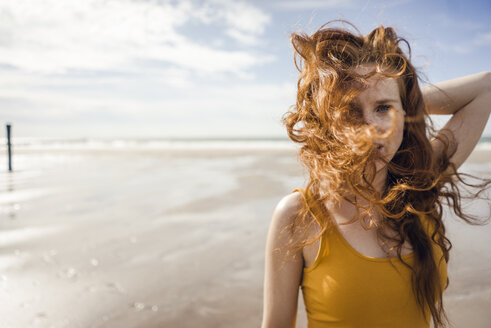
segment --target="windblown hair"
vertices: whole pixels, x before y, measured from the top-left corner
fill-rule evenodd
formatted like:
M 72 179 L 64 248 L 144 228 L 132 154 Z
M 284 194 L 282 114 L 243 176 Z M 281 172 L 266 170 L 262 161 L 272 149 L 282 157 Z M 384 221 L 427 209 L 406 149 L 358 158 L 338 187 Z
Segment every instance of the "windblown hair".
M 440 130 L 439 134 L 433 127 L 418 82 L 419 75 L 411 63 L 411 48 L 404 38 L 397 36 L 393 28 L 380 26 L 364 37 L 350 22 L 339 20 L 353 26 L 357 33 L 353 33 L 344 28 L 327 28 L 328 22 L 311 36 L 304 33 L 292 33 L 291 39 L 295 52 L 295 64 L 300 73 L 296 104 L 282 117 L 288 133 L 293 141 L 302 145 L 297 157 L 309 173 L 307 188 L 317 203 L 336 202 L 344 199 L 363 211 L 364 215 L 357 215 L 350 223 L 358 219 L 365 229 L 376 228 L 378 238 L 386 242 L 396 242 L 388 251 L 388 256 L 395 248 L 398 257 L 412 272 L 412 287 L 422 311 L 426 318 L 425 308 L 429 307 L 435 328 L 446 327 L 448 320 L 442 302 L 443 291 L 430 240 L 438 244 L 447 263 L 452 244 L 445 235 L 445 227 L 442 219 L 443 205 L 450 205 L 458 217 L 470 224 L 482 224 L 477 217 L 463 213 L 461 199 L 471 197 L 463 195 L 457 183 L 481 189 L 473 197 L 477 197 L 491 184 L 491 180 L 481 179 L 482 184 L 471 184 L 463 180 L 464 176 L 474 177 L 465 173 L 459 173 L 450 159 L 457 149 L 455 139 L 450 130 Z M 377 74 L 396 79 L 399 89 L 402 106 L 406 112 L 402 144 L 389 163 L 378 155 L 373 143 L 374 139 L 389 138 L 396 126 L 383 133 L 364 123 L 362 117 L 352 110 L 351 102 L 368 83 L 367 79 Z M 328 219 L 321 225 L 320 231 L 313 239 L 306 238 L 307 227 L 314 221 L 309 214 L 307 203 L 303 205 L 290 228 L 291 236 L 299 236 L 304 232 L 303 238 L 290 238 L 288 254 L 313 243 L 320 238 L 333 221 Z M 387 167 L 387 177 L 385 190 L 379 193 L 372 185 L 376 159 L 383 161 Z M 401 258 L 401 248 L 406 240 L 410 242 L 415 254 L 413 267 Z M 435 231 L 427 236 L 419 217 L 424 215 L 429 219 Z M 442 144 L 442 151 L 438 157 L 432 152 L 431 137 Z M 364 75 L 354 72 L 361 65 L 372 65 L 373 71 Z M 372 212 L 378 212 L 382 217 L 379 223 L 375 221 Z M 357 198 L 347 197 L 343 190 L 347 190 Z M 357 199 L 363 199 L 369 206 L 361 206 Z M 396 234 L 386 235 L 384 227 Z M 399 46 L 403 43 L 407 48 L 405 53 Z M 325 210 L 326 218 L 331 216 Z

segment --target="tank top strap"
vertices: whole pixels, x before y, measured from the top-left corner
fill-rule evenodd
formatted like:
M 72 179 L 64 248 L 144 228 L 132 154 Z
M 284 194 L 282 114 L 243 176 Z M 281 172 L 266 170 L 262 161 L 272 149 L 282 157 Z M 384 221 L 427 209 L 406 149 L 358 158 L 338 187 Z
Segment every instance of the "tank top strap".
M 306 189 L 299 188 L 295 188 L 292 192 L 299 191 L 301 194 L 304 200 L 308 206 L 309 211 L 313 217 L 318 223 L 322 227 L 325 223 L 325 219 L 323 215 L 321 210 L 318 205 L 315 201 L 310 190 Z

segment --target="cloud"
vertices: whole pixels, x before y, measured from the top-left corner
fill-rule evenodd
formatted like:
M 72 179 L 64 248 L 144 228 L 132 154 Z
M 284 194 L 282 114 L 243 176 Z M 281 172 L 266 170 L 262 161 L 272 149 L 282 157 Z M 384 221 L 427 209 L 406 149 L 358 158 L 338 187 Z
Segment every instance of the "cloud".
M 474 44 L 478 46 L 487 46 L 491 45 L 491 32 L 486 32 L 488 33 L 479 34 L 474 40 Z
M 259 36 L 263 34 L 265 29 L 265 26 L 270 23 L 271 19 L 269 15 L 267 15 L 260 10 L 243 2 L 223 1 L 214 1 L 225 4 L 224 10 L 218 10 L 217 12 L 219 17 L 224 19 L 228 26 L 227 33 L 229 36 L 238 42 L 247 46 L 259 44 Z
M 9 116 L 27 119 L 31 117 L 39 119 L 46 118 L 53 118 L 59 115 L 64 116 L 84 112 L 91 108 L 107 108 L 125 116 L 137 115 L 144 113 L 168 114 L 173 112 L 185 115 L 199 117 L 197 110 L 201 111 L 218 113 L 223 116 L 232 116 L 236 113 L 245 112 L 252 116 L 261 115 L 273 108 L 279 105 L 284 111 L 295 102 L 295 83 L 284 83 L 280 84 L 268 83 L 241 83 L 237 82 L 225 88 L 221 88 L 214 85 L 204 85 L 199 88 L 182 91 L 187 97 L 175 92 L 176 97 L 169 97 L 168 93 L 156 91 L 151 98 L 148 94 L 142 95 L 136 92 L 125 94 L 118 89 L 109 88 L 103 92 L 96 89 L 67 88 L 63 93 L 57 88 L 46 89 L 31 87 L 26 88 L 12 87 L 7 89 L 9 96 L 0 96 L 0 114 L 5 117 Z M 22 112 L 12 106 L 17 104 L 19 109 L 24 108 Z M 131 88 L 131 83 L 120 88 Z
M 202 1 L 180 1 L 176 2 L 160 1 L 95 1 L 20 0 L 0 5 L 0 63 L 30 72 L 46 74 L 68 74 L 72 71 L 83 70 L 95 71 L 138 72 L 143 68 L 134 63 L 142 63 L 147 60 L 158 64 L 164 70 L 171 66 L 196 72 L 204 72 L 229 73 L 247 77 L 249 69 L 275 58 L 253 49 L 227 49 L 212 46 L 213 42 L 186 35 L 180 31 L 189 24 L 210 26 L 216 30 L 216 34 L 224 33 L 241 44 L 248 46 L 257 45 L 270 20 L 269 16 L 249 3 L 218 0 Z
M 300 10 L 323 9 L 353 9 L 358 7 L 363 4 L 356 0 L 311 0 L 307 1 L 279 1 L 275 3 L 275 6 L 280 9 L 293 10 Z
M 447 13 L 441 12 L 439 13 L 434 13 L 431 17 L 432 21 L 436 22 L 440 26 L 446 28 L 455 28 L 467 30 L 474 30 L 482 28 L 484 26 L 481 22 L 476 20 L 472 21 L 466 20 L 461 17 L 456 18 L 451 16 Z
M 333 10 L 335 9 L 352 10 L 364 12 L 367 7 L 377 9 L 385 9 L 400 6 L 411 2 L 413 0 L 399 0 L 385 1 L 355 0 L 318 0 L 296 1 L 286 0 L 288 1 L 278 1 L 274 3 L 275 8 L 282 10 L 295 11 L 310 10 L 323 10 L 328 9 Z
M 257 35 L 264 33 L 265 27 L 271 20 L 270 16 L 266 14 L 259 9 L 246 2 L 229 0 L 213 0 L 210 2 L 220 6 L 215 11 L 215 16 L 219 19 L 224 19 L 228 26 L 240 31 L 252 33 Z
M 256 36 L 242 32 L 239 30 L 234 29 L 230 29 L 226 31 L 227 35 L 234 39 L 238 42 L 245 45 L 256 45 L 260 42 Z
M 468 43 L 448 43 L 437 40 L 436 42 L 435 40 L 435 46 L 445 52 L 452 52 L 458 54 L 468 54 L 472 52 L 474 50 L 472 45 Z
M 439 48 L 445 51 L 449 51 L 458 54 L 468 54 L 476 52 L 481 47 L 491 46 L 491 32 L 487 33 L 483 33 L 479 34 L 473 38 L 463 42 L 456 42 L 450 43 L 439 41 L 439 40 L 434 43 Z
M 0 97 L 0 117 L 14 123 L 18 136 L 29 137 L 43 136 L 74 137 L 99 137 L 164 136 L 219 135 L 279 135 L 285 132 L 280 123 L 281 116 L 295 101 L 295 83 L 250 83 L 236 82 L 224 88 L 208 85 L 175 92 L 171 91 L 175 96 L 169 97 L 169 90 L 158 90 L 158 85 L 150 94 L 138 94 L 132 89 L 132 85 L 126 85 L 117 90 L 101 85 L 94 89 L 66 88 L 63 93 L 57 88 L 41 89 L 35 87 L 37 81 L 31 81 L 32 85 L 28 88 L 13 86 L 7 89 L 10 98 Z M 129 93 L 124 93 L 121 89 L 128 89 Z

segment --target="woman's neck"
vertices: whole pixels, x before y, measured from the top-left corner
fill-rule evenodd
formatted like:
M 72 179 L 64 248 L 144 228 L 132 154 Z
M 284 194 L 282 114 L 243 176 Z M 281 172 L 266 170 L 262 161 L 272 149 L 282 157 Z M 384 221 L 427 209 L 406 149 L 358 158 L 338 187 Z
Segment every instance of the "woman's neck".
M 384 167 L 378 171 L 377 172 L 375 178 L 371 181 L 371 185 L 377 193 L 378 192 L 381 196 L 384 192 L 386 187 L 387 179 L 387 167 Z M 349 199 L 350 199 L 354 200 L 355 196 L 354 194 L 347 184 L 345 183 L 341 189 L 342 191 L 342 195 Z M 369 195 L 368 194 L 366 198 L 373 198 Z M 365 186 L 364 182 L 361 186 Z M 368 178 L 368 181 L 370 181 L 370 178 Z

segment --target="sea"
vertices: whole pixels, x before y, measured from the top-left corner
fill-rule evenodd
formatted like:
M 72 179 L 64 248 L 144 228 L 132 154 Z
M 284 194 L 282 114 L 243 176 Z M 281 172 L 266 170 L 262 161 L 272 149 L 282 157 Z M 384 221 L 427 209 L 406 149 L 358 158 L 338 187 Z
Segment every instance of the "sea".
M 162 149 L 254 149 L 294 149 L 299 148 L 299 145 L 284 137 L 222 137 L 178 138 L 70 138 L 36 138 L 18 137 L 11 140 L 12 148 L 23 150 L 78 150 L 90 150 L 117 149 L 124 150 L 153 149 L 157 150 Z M 475 149 L 482 150 L 491 150 L 491 136 L 484 136 L 479 141 Z M 0 150 L 6 147 L 7 142 L 6 138 L 0 138 Z

